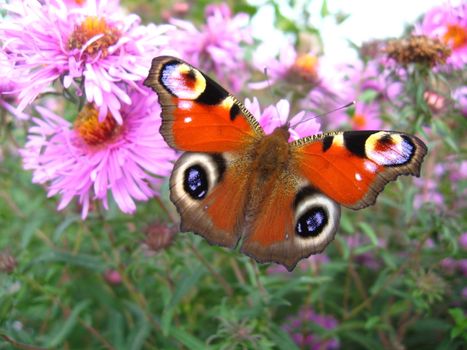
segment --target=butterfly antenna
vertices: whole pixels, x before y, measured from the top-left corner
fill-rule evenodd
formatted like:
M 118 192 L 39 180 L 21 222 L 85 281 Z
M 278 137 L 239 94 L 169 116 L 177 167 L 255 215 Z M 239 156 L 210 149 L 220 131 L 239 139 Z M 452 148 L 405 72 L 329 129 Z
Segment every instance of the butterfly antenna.
M 313 119 L 318 118 L 325 116 L 337 111 L 348 108 L 356 104 L 356 101 L 354 100 L 342 106 L 336 108 L 332 110 L 325 112 L 321 114 L 315 115 L 307 118 L 303 118 L 293 125 L 292 127 L 295 127 L 300 124 Z

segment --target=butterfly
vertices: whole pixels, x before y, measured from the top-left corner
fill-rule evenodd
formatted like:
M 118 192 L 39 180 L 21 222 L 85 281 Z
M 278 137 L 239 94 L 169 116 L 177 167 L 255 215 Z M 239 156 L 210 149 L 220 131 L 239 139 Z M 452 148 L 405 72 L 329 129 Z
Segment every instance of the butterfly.
M 386 184 L 401 175 L 419 176 L 421 164 L 427 151 L 426 145 L 416 136 L 393 131 L 352 131 L 323 133 L 288 142 L 290 136 L 287 124 L 277 128 L 268 136 L 254 117 L 241 102 L 205 74 L 182 60 L 168 56 L 154 57 L 147 79 L 143 83 L 158 94 L 162 110 L 161 133 L 168 145 L 176 150 L 184 152 L 176 162 L 170 178 L 170 197 L 181 217 L 181 231 L 191 231 L 202 236 L 212 244 L 233 248 L 240 245 L 240 251 L 260 262 L 277 262 L 291 271 L 301 259 L 320 252 L 332 241 L 339 225 L 341 206 L 353 209 L 360 209 L 372 205 Z

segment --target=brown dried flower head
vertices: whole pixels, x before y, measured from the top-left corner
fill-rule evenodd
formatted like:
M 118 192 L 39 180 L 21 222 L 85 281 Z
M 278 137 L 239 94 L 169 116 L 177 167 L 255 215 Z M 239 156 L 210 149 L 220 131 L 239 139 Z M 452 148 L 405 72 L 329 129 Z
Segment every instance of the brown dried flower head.
M 432 67 L 439 65 L 444 64 L 451 53 L 451 50 L 448 46 L 437 39 L 430 38 L 422 35 L 417 36 L 411 36 L 407 38 L 392 40 L 388 41 L 385 50 L 388 57 L 393 59 L 402 66 L 406 66 L 412 63 L 424 64 Z
M 7 251 L 2 251 L 4 252 L 0 252 L 0 272 L 11 273 L 13 272 L 17 265 L 17 262 L 15 258 Z
M 144 252 L 147 256 L 151 256 L 162 250 L 167 248 L 172 242 L 175 232 L 174 228 L 166 223 L 157 223 L 157 222 L 148 226 L 145 232 L 146 237 L 142 244 L 142 248 Z

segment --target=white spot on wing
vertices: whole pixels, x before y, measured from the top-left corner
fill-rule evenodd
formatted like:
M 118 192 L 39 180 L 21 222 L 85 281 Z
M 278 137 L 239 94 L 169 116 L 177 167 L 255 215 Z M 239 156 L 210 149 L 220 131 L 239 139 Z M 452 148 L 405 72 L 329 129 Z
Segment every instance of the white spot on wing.
M 181 109 L 187 110 L 191 109 L 193 104 L 192 103 L 191 101 L 183 100 L 181 100 L 180 102 L 179 100 L 178 107 Z
M 355 179 L 358 181 L 362 181 L 362 177 L 361 174 L 357 173 L 355 173 Z
M 192 120 L 192 118 L 190 117 L 185 117 L 184 120 L 185 123 L 190 123 Z

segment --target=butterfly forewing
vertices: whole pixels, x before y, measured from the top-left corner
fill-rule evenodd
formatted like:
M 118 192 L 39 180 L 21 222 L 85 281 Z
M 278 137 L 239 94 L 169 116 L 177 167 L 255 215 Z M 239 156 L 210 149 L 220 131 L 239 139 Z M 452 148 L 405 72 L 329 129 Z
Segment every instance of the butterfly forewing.
M 153 59 L 149 74 L 144 84 L 157 92 L 162 109 L 162 118 L 161 133 L 168 144 L 172 147 L 182 151 L 205 152 L 212 152 L 241 151 L 246 145 L 265 134 L 256 120 L 237 99 L 206 75 L 183 61 L 174 57 L 162 56 Z
M 388 182 L 394 180 L 400 175 L 412 175 L 419 176 L 422 161 L 427 151 L 425 144 L 415 136 L 393 131 L 348 131 L 344 132 L 325 134 L 319 137 L 311 137 L 295 141 L 291 145 L 294 155 L 298 160 L 299 171 L 304 176 L 318 189 L 333 200 L 349 208 L 358 209 L 371 205 L 375 202 L 377 196 Z

